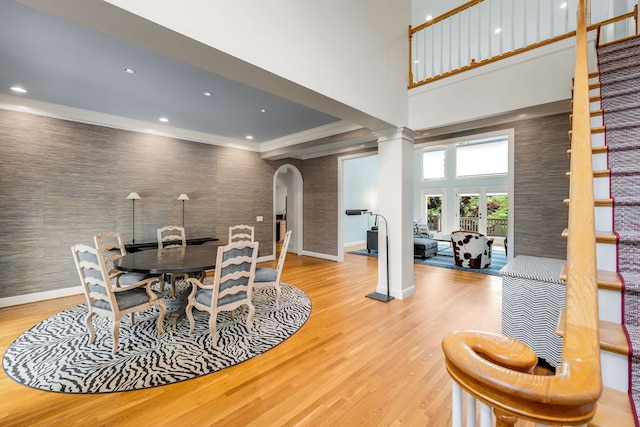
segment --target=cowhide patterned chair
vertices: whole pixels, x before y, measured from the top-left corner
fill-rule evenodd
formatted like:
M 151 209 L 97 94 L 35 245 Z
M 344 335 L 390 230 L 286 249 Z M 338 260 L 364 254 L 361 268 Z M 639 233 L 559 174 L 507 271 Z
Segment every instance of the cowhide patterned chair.
M 491 264 L 491 255 L 493 239 L 489 238 L 483 234 L 477 232 L 464 230 L 460 230 L 451 233 L 451 240 L 453 248 L 455 264 L 458 266 L 468 268 L 488 268 Z

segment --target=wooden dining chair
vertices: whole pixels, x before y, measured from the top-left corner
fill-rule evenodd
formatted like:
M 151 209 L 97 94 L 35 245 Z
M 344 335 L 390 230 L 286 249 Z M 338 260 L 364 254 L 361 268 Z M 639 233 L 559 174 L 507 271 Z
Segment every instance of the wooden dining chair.
M 158 247 L 159 249 L 175 247 L 186 246 L 185 230 L 184 227 L 178 226 L 174 226 L 170 225 L 157 229 L 157 235 Z
M 92 320 L 94 315 L 104 316 L 112 320 L 113 354 L 117 352 L 119 341 L 119 331 L 120 319 L 130 313 L 132 325 L 135 321 L 135 312 L 140 312 L 156 306 L 160 308 L 160 314 L 157 320 L 157 326 L 160 333 L 164 333 L 163 321 L 167 311 L 162 294 L 151 289 L 152 285 L 160 280 L 158 277 L 150 278 L 125 286 L 113 286 L 104 259 L 98 249 L 84 244 L 79 244 L 71 247 L 72 252 L 79 277 L 85 294 L 88 312 L 86 319 L 86 323 L 89 334 L 89 344 L 93 344 L 96 336 Z
M 127 254 L 125 247 L 122 240 L 121 233 L 110 231 L 103 231 L 93 237 L 96 249 L 101 253 L 105 261 L 108 273 L 113 283 L 117 286 L 121 285 L 126 286 L 136 283 L 153 276 L 144 273 L 128 272 L 121 271 L 114 268 L 113 263 L 115 260 Z
M 229 238 L 228 242 L 230 243 L 240 241 L 247 241 L 254 242 L 254 227 L 249 225 L 239 224 L 240 225 L 229 226 Z
M 157 229 L 157 234 L 158 248 L 161 249 L 170 248 L 185 247 L 186 245 L 185 231 L 184 227 L 170 225 Z M 185 279 L 189 276 L 185 274 L 167 273 L 167 277 L 171 287 L 171 294 L 172 298 L 176 298 L 176 279 L 181 278 Z M 165 281 L 163 280 L 160 286 L 160 291 L 164 292 Z
M 218 313 L 222 311 L 230 311 L 232 318 L 235 318 L 234 311 L 241 306 L 246 306 L 248 310 L 246 321 L 247 331 L 251 330 L 255 308 L 251 300 L 259 242 L 240 241 L 219 247 L 217 253 L 214 279 L 212 284 L 204 284 L 196 278 L 188 278 L 187 282 L 193 286 L 188 299 L 188 304 L 186 308 L 186 314 L 190 323 L 189 335 L 193 333 L 195 326 L 193 308 L 209 313 L 209 326 L 212 336 L 212 346 L 217 346 L 218 336 L 216 322 Z
M 285 235 L 284 241 L 281 249 L 276 268 L 260 267 L 256 268 L 254 282 L 254 289 L 259 288 L 274 287 L 276 291 L 275 303 L 277 308 L 279 308 L 279 302 L 281 295 L 281 291 L 280 280 L 283 267 L 288 248 L 289 242 L 291 238 L 292 230 L 288 230 Z

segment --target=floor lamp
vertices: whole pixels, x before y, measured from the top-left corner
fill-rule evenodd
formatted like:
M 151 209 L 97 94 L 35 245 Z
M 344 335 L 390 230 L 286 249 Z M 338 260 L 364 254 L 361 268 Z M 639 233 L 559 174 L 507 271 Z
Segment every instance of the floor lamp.
M 132 243 L 135 244 L 135 200 L 137 200 L 141 199 L 137 192 L 132 192 L 125 198 L 131 200 L 132 200 Z
M 182 201 L 183 208 L 182 209 L 182 217 L 183 229 L 185 226 L 185 204 L 184 204 L 186 200 L 190 200 L 190 199 L 187 194 L 183 193 L 179 195 L 180 196 L 176 199 Z
M 382 218 L 385 222 L 385 229 L 386 237 L 385 235 L 386 249 L 386 264 L 387 286 L 387 291 L 386 295 L 378 292 L 374 292 L 366 295 L 366 297 L 374 299 L 383 302 L 387 302 L 395 298 L 390 295 L 390 283 L 389 276 L 390 278 L 389 267 L 389 247 L 388 224 L 386 218 L 380 214 L 370 212 L 365 209 L 358 209 L 354 210 L 346 210 L 345 213 L 347 215 L 357 215 L 368 214 L 376 217 L 376 221 L 378 217 Z

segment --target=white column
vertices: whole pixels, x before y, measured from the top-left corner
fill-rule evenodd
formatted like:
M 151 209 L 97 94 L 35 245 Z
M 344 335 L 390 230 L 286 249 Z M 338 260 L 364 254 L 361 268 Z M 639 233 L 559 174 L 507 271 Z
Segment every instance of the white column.
M 378 139 L 379 177 L 379 213 L 387 219 L 389 243 L 389 271 L 390 295 L 401 300 L 415 293 L 413 277 L 413 159 L 414 132 L 405 128 L 394 128 L 376 132 Z M 386 277 L 387 279 L 386 263 L 381 261 L 386 259 L 386 235 L 380 227 L 378 235 L 379 260 L 378 267 L 378 281 L 377 292 L 386 294 L 387 288 Z

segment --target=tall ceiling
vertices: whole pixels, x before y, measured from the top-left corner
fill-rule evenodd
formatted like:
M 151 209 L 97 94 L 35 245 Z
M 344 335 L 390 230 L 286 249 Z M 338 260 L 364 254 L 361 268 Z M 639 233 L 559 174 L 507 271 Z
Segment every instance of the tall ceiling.
M 342 122 L 337 118 L 160 54 L 13 1 L 2 0 L 0 4 L 0 106 L 25 104 L 44 108 L 62 106 L 147 123 L 157 129 L 171 128 L 209 135 L 214 139 L 255 148 L 260 144 L 313 129 L 338 125 Z M 15 87 L 22 87 L 27 93 L 14 92 Z M 370 134 L 365 140 L 371 140 Z

